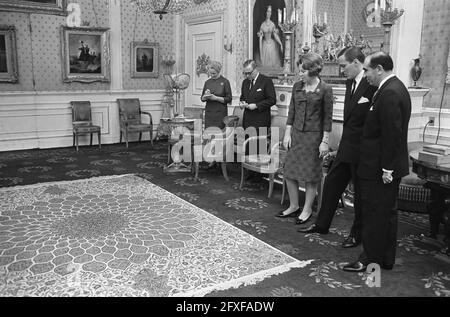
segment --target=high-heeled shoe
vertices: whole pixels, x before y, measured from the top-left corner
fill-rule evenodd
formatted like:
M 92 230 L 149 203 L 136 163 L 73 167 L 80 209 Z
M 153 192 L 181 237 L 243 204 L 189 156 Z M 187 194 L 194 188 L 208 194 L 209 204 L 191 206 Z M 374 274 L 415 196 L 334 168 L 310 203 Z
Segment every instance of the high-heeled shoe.
M 295 224 L 297 225 L 301 225 L 306 223 L 310 220 L 312 216 L 312 211 L 310 215 L 309 215 L 307 219 L 303 220 L 299 218 L 298 217 Z
M 284 214 L 284 210 L 279 212 L 275 217 L 282 218 L 296 217 L 299 213 L 300 212 L 300 208 L 298 208 L 298 209 L 293 212 L 292 212 L 288 214 Z

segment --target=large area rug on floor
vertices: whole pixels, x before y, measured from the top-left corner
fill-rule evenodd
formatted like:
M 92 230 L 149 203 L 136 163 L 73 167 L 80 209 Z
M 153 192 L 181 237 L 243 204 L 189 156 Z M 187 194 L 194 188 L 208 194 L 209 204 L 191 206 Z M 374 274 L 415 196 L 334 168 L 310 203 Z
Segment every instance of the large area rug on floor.
M 216 290 L 224 290 L 242 285 L 254 284 L 268 277 L 309 265 L 310 261 L 300 261 L 280 251 L 138 176 L 124 175 L 6 188 L 0 190 L 0 296 L 202 296 Z

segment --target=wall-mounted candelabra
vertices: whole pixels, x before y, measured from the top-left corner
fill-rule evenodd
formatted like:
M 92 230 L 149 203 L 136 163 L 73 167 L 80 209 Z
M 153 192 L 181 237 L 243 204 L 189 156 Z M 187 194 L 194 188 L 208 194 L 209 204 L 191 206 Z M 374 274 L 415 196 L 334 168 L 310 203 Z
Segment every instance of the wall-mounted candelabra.
M 404 13 L 404 9 L 398 10 L 397 8 L 393 9 L 392 0 L 381 0 L 380 7 L 380 12 L 381 24 L 383 25 L 385 33 L 384 40 L 382 46 L 382 50 L 389 54 L 390 52 L 390 41 L 391 29 L 397 19 L 398 20 Z M 375 0 L 375 9 L 378 10 L 378 0 Z
M 225 34 L 224 39 L 224 50 L 231 54 L 232 54 L 232 37 L 230 36 L 227 37 Z
M 167 54 L 169 55 L 164 55 L 162 59 L 162 64 L 164 65 L 165 69 L 165 74 L 171 74 L 172 72 L 172 68 L 176 61 L 174 57 L 175 56 Z

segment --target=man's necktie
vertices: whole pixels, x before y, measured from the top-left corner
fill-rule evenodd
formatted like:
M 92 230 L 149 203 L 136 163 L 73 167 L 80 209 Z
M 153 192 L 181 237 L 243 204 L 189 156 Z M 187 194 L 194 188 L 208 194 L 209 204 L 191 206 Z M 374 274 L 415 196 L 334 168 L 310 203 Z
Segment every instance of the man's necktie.
M 253 84 L 253 80 L 250 81 L 249 90 L 252 90 Z
M 353 97 L 354 94 L 356 89 L 356 80 L 353 80 L 352 83 L 351 97 Z
M 373 103 L 375 99 L 379 92 L 379 89 L 377 89 L 372 98 L 372 103 Z

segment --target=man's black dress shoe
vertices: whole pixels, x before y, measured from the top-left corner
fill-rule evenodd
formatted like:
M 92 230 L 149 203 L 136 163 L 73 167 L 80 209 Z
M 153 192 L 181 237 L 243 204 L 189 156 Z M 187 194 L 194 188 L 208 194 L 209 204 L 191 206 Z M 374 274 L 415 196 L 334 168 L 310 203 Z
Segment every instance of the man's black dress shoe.
M 357 239 L 357 238 L 353 236 L 350 236 L 346 238 L 342 244 L 342 247 L 345 248 L 352 248 L 357 246 L 361 243 L 360 239 Z
M 382 269 L 387 270 L 391 270 L 393 269 L 393 265 L 389 264 L 382 264 L 381 267 Z
M 349 272 L 365 272 L 367 268 L 367 266 L 359 261 L 356 261 L 343 266 L 343 270 Z
M 301 209 L 297 209 L 296 211 L 290 213 L 285 215 L 285 214 L 282 213 L 285 211 L 281 211 L 274 217 L 283 218 L 296 217 L 298 214 L 300 210 Z
M 301 225 L 306 223 L 310 220 L 312 216 L 312 211 L 308 218 L 304 220 L 297 218 L 296 223 L 294 224 L 298 225 Z
M 315 224 L 314 224 L 310 226 L 305 228 L 301 228 L 297 230 L 299 232 L 309 234 L 314 233 L 327 234 L 328 232 L 328 230 L 326 230 L 322 229 Z

